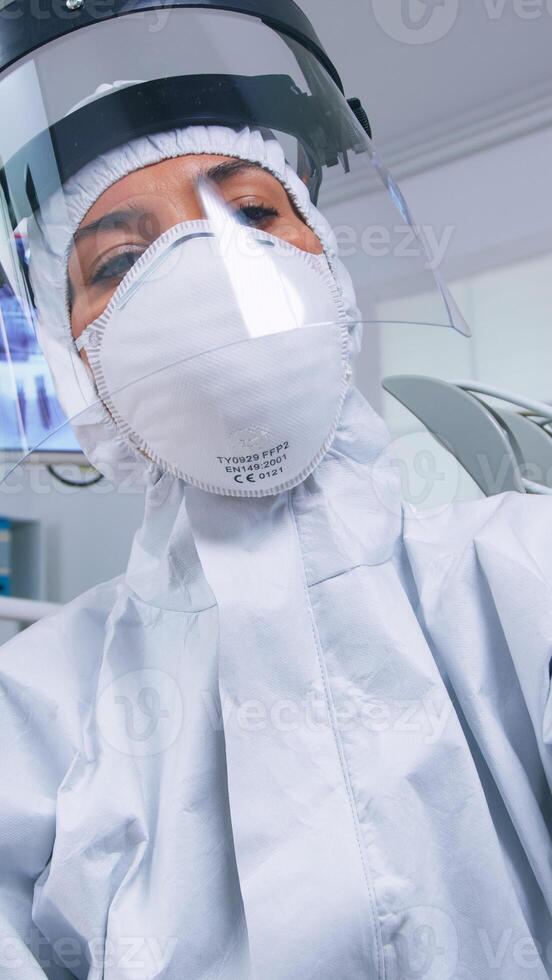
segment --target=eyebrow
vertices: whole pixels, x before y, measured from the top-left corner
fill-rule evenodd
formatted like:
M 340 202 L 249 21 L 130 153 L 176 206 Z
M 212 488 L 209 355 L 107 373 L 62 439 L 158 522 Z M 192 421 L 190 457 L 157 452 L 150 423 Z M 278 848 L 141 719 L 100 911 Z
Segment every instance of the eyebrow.
M 256 162 L 238 159 L 225 161 L 202 171 L 202 176 L 206 177 L 216 183 L 221 183 L 233 176 L 240 174 L 241 172 L 249 170 L 265 171 L 261 164 Z
M 109 213 L 92 222 L 87 225 L 77 229 L 73 236 L 73 241 L 76 244 L 83 239 L 97 232 L 111 231 L 119 225 L 128 222 L 129 218 L 134 218 L 142 216 L 142 212 L 132 205 L 128 206 Z
M 75 245 L 84 239 L 99 232 L 111 231 L 119 225 L 127 222 L 129 218 L 141 217 L 144 213 L 132 205 L 125 207 L 109 213 L 90 223 L 78 229 L 73 236 L 73 241 Z M 218 185 L 222 184 L 230 178 L 248 170 L 266 171 L 260 163 L 238 159 L 220 163 L 201 171 L 201 176 L 208 178 Z

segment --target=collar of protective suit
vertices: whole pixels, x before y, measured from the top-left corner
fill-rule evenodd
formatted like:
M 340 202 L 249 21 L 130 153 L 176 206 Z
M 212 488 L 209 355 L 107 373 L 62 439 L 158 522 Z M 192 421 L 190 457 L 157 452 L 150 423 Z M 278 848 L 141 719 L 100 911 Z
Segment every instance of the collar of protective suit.
M 191 610 L 206 605 L 205 582 L 196 553 L 197 541 L 207 535 L 213 547 L 219 550 L 220 565 L 228 579 L 228 587 L 236 579 L 231 566 L 244 552 L 253 576 L 257 576 L 255 553 L 251 549 L 252 538 L 262 530 L 269 537 L 286 513 L 299 526 L 302 538 L 301 553 L 306 586 L 365 564 L 378 564 L 389 559 L 401 527 L 401 499 L 398 472 L 388 451 L 389 435 L 386 425 L 362 397 L 356 388 L 348 396 L 332 447 L 310 478 L 290 492 L 258 499 L 228 498 L 196 490 L 167 474 L 162 474 L 148 487 L 144 522 L 135 539 L 127 573 L 127 581 L 141 598 L 161 608 Z M 272 569 L 275 587 L 281 569 L 274 554 L 265 571 Z M 298 538 L 292 550 L 295 555 L 300 544 Z

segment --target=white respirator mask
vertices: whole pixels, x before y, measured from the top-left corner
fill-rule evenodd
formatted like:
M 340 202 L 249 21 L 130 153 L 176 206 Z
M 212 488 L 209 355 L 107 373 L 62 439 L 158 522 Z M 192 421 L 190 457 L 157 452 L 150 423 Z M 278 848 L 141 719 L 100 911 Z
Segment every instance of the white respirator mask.
M 349 325 L 341 295 L 325 255 L 313 255 L 269 234 L 243 225 L 209 188 L 201 193 L 209 218 L 181 223 L 160 236 L 141 256 L 123 279 L 104 312 L 74 341 L 78 350 L 86 350 L 98 393 L 124 438 L 162 469 L 205 491 L 230 496 L 259 497 L 275 494 L 299 484 L 314 470 L 332 443 L 351 378 Z

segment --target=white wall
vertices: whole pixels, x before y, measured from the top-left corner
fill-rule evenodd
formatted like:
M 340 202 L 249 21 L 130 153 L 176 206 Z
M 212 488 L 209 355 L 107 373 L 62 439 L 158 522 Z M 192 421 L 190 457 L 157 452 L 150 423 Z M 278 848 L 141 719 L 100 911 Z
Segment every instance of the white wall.
M 432 334 L 425 330 L 423 343 L 401 352 L 390 343 L 381 352 L 382 370 L 398 372 L 404 369 L 447 377 L 469 376 L 546 400 L 552 400 L 552 274 L 552 208 L 550 204 L 550 166 L 552 162 L 552 129 L 546 129 L 468 157 L 406 181 L 404 187 L 417 220 L 441 231 L 445 225 L 453 231 L 441 268 L 473 329 L 473 338 L 467 341 L 448 332 Z
M 416 221 L 429 228 L 437 241 L 449 241 L 440 267 L 473 331 L 470 341 L 449 329 L 385 324 L 367 327 L 357 375 L 359 386 L 375 408 L 385 416 L 395 441 L 395 451 L 409 468 L 411 484 L 406 479 L 404 491 L 412 500 L 419 496 L 420 482 L 411 476 L 417 462 L 431 452 L 436 475 L 424 502 L 428 505 L 481 495 L 473 483 L 445 452 L 421 432 L 420 423 L 380 388 L 381 377 L 396 374 L 425 374 L 446 379 L 473 378 L 552 402 L 552 208 L 550 204 L 550 167 L 552 160 L 552 129 L 544 129 L 401 181 Z M 357 253 L 348 262 L 356 283 L 362 312 L 391 320 L 429 320 L 434 305 L 427 300 L 425 277 L 401 279 L 399 264 L 394 288 L 395 298 L 378 303 L 373 309 L 368 258 Z M 347 201 L 329 209 L 330 220 L 356 226 L 359 210 L 358 202 Z
M 497 306 L 487 310 L 487 317 L 503 318 L 505 300 L 509 301 L 521 315 L 518 332 L 512 332 L 491 361 L 487 355 L 479 364 L 479 348 L 483 342 L 483 327 L 473 320 L 479 313 L 474 307 L 472 282 L 484 272 L 494 272 L 552 252 L 552 216 L 550 178 L 552 159 L 552 129 L 546 129 L 401 181 L 401 185 L 417 222 L 428 228 L 438 241 L 444 238 L 448 243 L 440 268 L 472 327 L 475 336 L 470 342 L 446 332 L 424 328 L 409 339 L 402 337 L 405 365 L 415 372 L 426 362 L 430 374 L 433 363 L 442 377 L 448 372 L 483 371 L 487 381 L 489 370 L 501 372 L 505 364 L 509 364 L 515 377 L 520 355 L 532 357 L 536 372 L 542 352 L 535 347 L 536 339 L 531 337 L 531 321 L 541 300 L 548 302 L 548 294 L 535 295 L 536 280 L 530 274 L 524 291 L 520 276 L 515 277 L 518 291 L 508 297 L 497 283 Z M 381 367 L 381 336 L 377 337 L 372 351 L 372 329 L 366 329 L 363 355 L 360 362 L 359 381 L 368 397 L 377 402 L 379 398 L 378 372 L 373 368 L 376 360 Z M 346 261 L 352 271 L 362 311 L 371 310 L 370 277 L 370 259 L 360 253 Z M 332 223 L 357 227 L 359 207 L 354 199 L 331 207 L 326 213 Z M 425 283 L 409 279 L 406 287 L 397 276 L 395 296 L 423 291 Z M 423 315 L 424 301 L 422 296 L 411 307 L 413 315 Z M 546 276 L 541 272 L 538 289 L 546 289 Z

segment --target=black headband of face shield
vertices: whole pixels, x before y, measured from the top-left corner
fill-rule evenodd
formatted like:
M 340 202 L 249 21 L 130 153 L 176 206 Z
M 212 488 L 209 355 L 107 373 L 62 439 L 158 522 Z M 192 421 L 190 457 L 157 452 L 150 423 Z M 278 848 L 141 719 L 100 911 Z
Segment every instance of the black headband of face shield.
M 217 74 L 167 77 L 119 89 L 95 100 L 68 115 L 32 139 L 0 168 L 0 182 L 14 227 L 25 217 L 39 209 L 57 188 L 95 158 L 138 137 L 193 125 L 224 125 L 238 130 L 245 126 L 284 133 L 296 138 L 300 148 L 299 159 L 306 172 L 300 174 L 307 184 L 312 200 L 316 203 L 324 168 L 342 164 L 348 170 L 348 151 L 361 152 L 366 148 L 344 101 L 343 111 L 328 113 L 318 96 L 303 93 L 288 75 L 242 76 Z

